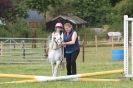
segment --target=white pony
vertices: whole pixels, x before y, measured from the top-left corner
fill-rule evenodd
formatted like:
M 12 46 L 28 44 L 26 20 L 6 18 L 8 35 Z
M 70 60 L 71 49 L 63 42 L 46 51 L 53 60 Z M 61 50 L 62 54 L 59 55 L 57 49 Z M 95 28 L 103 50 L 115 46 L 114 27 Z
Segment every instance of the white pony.
M 61 45 L 63 41 L 63 32 L 62 34 L 54 32 L 52 34 L 52 38 L 49 45 L 48 57 L 50 64 L 51 62 L 52 72 L 52 76 L 57 76 L 59 66 L 63 60 L 64 56 L 64 51 L 62 46 Z
M 112 40 L 112 36 L 114 40 L 115 39 L 119 42 L 122 37 L 122 36 L 121 32 L 108 32 L 107 34 L 109 38 L 109 40 Z

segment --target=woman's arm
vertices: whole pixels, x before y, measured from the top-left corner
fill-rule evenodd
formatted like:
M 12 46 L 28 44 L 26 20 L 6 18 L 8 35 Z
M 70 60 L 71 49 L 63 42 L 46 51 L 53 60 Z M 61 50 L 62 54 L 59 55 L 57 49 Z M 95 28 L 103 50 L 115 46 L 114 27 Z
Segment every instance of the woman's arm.
M 70 45 L 75 44 L 77 37 L 77 33 L 75 32 L 73 32 L 72 39 L 71 41 L 63 43 L 65 44 L 63 45 Z

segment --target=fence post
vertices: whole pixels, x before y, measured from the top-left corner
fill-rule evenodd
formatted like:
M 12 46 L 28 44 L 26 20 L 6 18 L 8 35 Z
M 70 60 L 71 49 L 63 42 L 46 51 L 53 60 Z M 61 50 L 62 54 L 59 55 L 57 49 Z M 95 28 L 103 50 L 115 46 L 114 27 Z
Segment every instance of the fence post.
M 111 37 L 112 39 L 111 43 L 112 41 L 112 51 L 114 48 L 114 37 L 113 36 Z
M 23 39 L 22 43 L 22 47 L 23 53 L 23 59 L 25 59 L 25 54 L 26 56 L 25 51 L 25 41 Z
M 81 36 L 78 36 L 78 41 L 81 46 L 80 37 Z
M 16 44 L 14 42 L 14 50 L 16 48 Z
M 2 57 L 3 53 L 3 42 L 1 40 L 0 49 L 0 54 Z
M 85 41 L 83 39 L 82 48 L 82 62 L 86 61 L 85 60 Z
M 48 51 L 46 43 L 47 43 L 47 40 L 44 40 L 44 54 L 45 52 L 44 56 L 48 56 Z
M 87 45 L 88 43 L 87 38 L 87 34 L 85 32 L 85 37 L 84 42 L 85 44 L 83 45 Z
M 32 39 L 33 37 L 32 44 L 33 42 L 32 47 L 32 48 L 36 48 L 37 47 L 36 42 L 38 41 L 34 38 L 37 38 L 37 35 L 36 30 L 33 30 L 33 32 Z
M 33 39 L 32 42 L 32 48 L 36 48 L 36 39 Z
M 96 51 L 97 53 L 98 48 L 98 44 L 97 35 L 95 35 L 95 41 Z

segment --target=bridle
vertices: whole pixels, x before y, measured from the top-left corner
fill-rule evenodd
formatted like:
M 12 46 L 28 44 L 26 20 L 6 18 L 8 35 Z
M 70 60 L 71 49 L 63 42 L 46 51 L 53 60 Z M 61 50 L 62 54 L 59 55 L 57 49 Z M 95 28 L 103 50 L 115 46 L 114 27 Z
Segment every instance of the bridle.
M 60 46 L 58 44 L 60 40 L 61 41 L 61 44 L 63 41 L 62 42 L 61 39 L 62 40 L 61 36 L 58 40 L 57 38 L 57 41 L 55 40 L 56 38 L 54 38 L 54 43 L 55 41 L 56 45 Z
M 56 50 L 60 48 L 62 47 L 59 45 L 60 40 L 62 45 L 63 40 L 62 42 L 62 40 L 61 35 L 59 39 L 55 40 L 56 38 L 53 39 L 57 47 L 57 48 L 53 50 Z

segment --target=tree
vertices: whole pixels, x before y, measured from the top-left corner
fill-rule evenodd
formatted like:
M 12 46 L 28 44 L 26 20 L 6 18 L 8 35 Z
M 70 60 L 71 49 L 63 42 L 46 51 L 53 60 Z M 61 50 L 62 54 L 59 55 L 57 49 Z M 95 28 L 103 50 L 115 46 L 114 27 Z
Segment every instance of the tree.
M 13 4 L 11 0 L 0 0 L 0 17 L 4 18 L 5 19 L 10 21 L 14 19 L 13 18 L 15 14 L 15 6 L 14 8 Z
M 62 0 L 60 3 L 56 4 L 52 7 L 49 9 L 50 14 L 54 15 L 52 16 L 64 15 L 73 14 L 74 12 L 73 0 Z
M 45 21 L 47 17 L 46 16 L 47 11 L 49 10 L 49 6 L 50 6 L 54 7 L 55 5 L 60 3 L 62 1 L 60 0 L 27 0 L 26 3 L 27 1 L 27 6 L 31 9 L 35 9 L 41 13 L 41 15 L 42 13 L 45 18 Z
M 27 16 L 28 6 L 26 4 L 26 0 L 13 0 L 14 2 L 13 1 L 15 8 L 15 10 L 17 14 L 15 15 L 18 17 L 26 17 Z
M 27 13 L 27 8 L 24 1 L 26 0 L 18 0 L 20 1 L 16 0 L 0 0 L 0 17 L 4 18 L 6 21 L 7 22 L 15 21 L 17 18 L 18 17 L 25 17 Z
M 133 1 L 131 0 L 123 0 L 120 2 L 113 8 L 114 12 L 122 16 L 126 14 L 126 15 L 133 16 Z
M 112 6 L 114 6 L 121 1 L 123 0 L 110 0 Z
M 109 23 L 109 16 L 111 13 L 111 5 L 109 1 L 110 0 L 75 0 L 74 4 L 73 4 L 75 8 L 75 10 L 74 14 L 75 14 L 82 18 L 88 22 L 88 25 L 93 26 L 98 26 Z
M 121 0 L 120 2 L 115 5 L 112 9 L 111 14 L 112 12 L 111 17 L 112 23 L 110 24 L 112 28 L 113 31 L 119 31 L 123 32 L 122 28 L 123 30 L 123 16 L 125 15 L 129 15 L 131 18 L 133 15 L 133 1 L 131 0 Z

